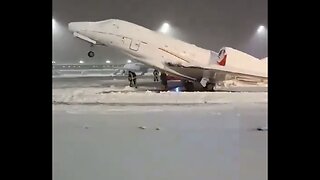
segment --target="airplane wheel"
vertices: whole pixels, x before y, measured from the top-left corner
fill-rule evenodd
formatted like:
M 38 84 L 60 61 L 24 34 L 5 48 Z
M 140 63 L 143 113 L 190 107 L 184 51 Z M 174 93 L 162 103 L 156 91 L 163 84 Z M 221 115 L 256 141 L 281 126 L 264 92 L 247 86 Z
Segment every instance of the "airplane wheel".
M 160 77 L 161 83 L 164 87 L 167 87 L 167 83 L 168 83 L 167 79 L 167 75 L 165 73 L 161 73 Z
M 194 91 L 194 84 L 191 82 L 186 82 L 185 81 L 184 86 L 187 92 L 188 91 Z
M 214 86 L 216 86 L 212 83 L 208 83 L 206 87 L 208 89 L 206 90 L 213 91 L 214 91 Z
M 88 54 L 89 57 L 94 57 L 94 52 L 93 51 L 89 51 Z

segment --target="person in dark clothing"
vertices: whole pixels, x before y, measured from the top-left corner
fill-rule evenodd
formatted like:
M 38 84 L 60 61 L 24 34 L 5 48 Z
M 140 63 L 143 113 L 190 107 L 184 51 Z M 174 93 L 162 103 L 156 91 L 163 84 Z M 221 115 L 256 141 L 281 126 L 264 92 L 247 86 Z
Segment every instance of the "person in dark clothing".
M 132 87 L 133 81 L 133 76 L 131 71 L 128 71 L 128 78 L 130 85 L 130 87 Z
M 128 79 L 130 83 L 130 87 L 133 87 L 133 84 L 137 89 L 136 80 L 136 74 L 134 72 L 130 71 L 128 73 Z
M 136 74 L 137 73 L 133 72 L 133 84 L 135 87 L 136 88 L 137 88 L 136 79 Z
M 154 78 L 154 82 L 158 82 L 159 80 L 158 74 L 159 76 L 159 71 L 155 69 L 153 72 Z
M 167 88 L 167 77 L 166 73 L 162 72 L 161 73 L 160 77 L 161 81 L 161 83 L 164 87 L 164 90 L 167 90 L 168 86 Z

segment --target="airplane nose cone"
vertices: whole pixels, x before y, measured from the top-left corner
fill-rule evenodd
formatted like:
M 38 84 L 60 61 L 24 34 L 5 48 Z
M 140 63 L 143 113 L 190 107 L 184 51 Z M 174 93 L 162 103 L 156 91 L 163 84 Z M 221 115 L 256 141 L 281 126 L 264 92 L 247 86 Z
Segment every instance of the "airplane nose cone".
M 68 24 L 68 29 L 73 32 L 81 31 L 80 30 L 80 26 L 81 27 L 79 23 L 77 22 L 72 22 Z
M 68 24 L 68 29 L 73 32 L 78 32 L 82 30 L 86 30 L 84 29 L 88 28 L 89 23 L 87 22 L 72 22 Z
M 69 31 L 74 31 L 75 29 L 75 23 L 69 23 L 68 26 Z

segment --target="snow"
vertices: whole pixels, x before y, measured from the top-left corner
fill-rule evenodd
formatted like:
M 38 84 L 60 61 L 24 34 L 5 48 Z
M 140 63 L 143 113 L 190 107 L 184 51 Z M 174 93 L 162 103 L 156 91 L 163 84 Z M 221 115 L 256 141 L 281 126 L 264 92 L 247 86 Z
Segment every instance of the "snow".
M 224 103 L 267 103 L 267 92 L 239 92 L 235 93 L 227 92 L 161 92 L 159 93 L 151 91 L 139 91 L 135 88 L 129 87 L 127 86 L 123 88 L 112 86 L 108 87 L 110 88 L 78 88 L 58 89 L 54 89 L 53 96 L 53 103 L 70 104 L 201 104 Z
M 268 131 L 258 131 L 257 127 L 265 127 L 267 122 L 267 104 L 245 103 L 247 104 L 220 104 L 188 105 L 181 106 L 173 105 L 145 106 L 134 105 L 126 106 L 96 105 L 54 105 L 53 112 L 53 153 L 54 159 L 53 170 L 54 179 L 96 180 L 117 179 L 144 180 L 148 179 L 155 180 L 171 179 L 175 180 L 216 179 L 267 180 L 268 152 Z
M 86 77 L 105 77 L 116 76 L 112 74 L 101 74 L 95 73 L 97 74 L 69 74 L 55 75 L 51 77 L 56 78 L 71 78 Z
M 117 74 L 113 73 L 93 72 L 86 72 L 82 73 L 78 71 L 73 71 L 75 72 L 69 71 L 71 72 L 58 72 L 61 74 L 53 73 L 52 78 L 70 78 L 87 77 L 120 77 L 124 76 L 127 77 L 127 74 L 123 75 L 118 73 Z M 153 74 L 152 72 L 148 72 L 143 75 L 144 76 L 153 76 Z M 141 73 L 137 73 L 137 75 L 141 75 Z
M 250 92 L 267 92 L 268 90 L 268 84 L 264 82 L 258 83 L 246 83 L 236 80 L 225 80 L 227 81 L 220 82 L 216 85 L 215 90 L 225 91 L 229 91 Z

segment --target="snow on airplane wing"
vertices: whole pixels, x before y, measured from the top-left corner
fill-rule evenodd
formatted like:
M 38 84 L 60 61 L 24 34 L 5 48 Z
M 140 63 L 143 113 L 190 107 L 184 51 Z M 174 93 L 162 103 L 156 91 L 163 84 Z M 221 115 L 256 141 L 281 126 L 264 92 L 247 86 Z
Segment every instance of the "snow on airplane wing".
M 176 64 L 173 64 L 167 63 L 168 67 L 174 71 L 181 74 L 200 80 L 203 76 L 204 73 L 208 73 L 217 78 L 221 80 L 220 78 L 225 79 L 223 78 L 228 76 L 226 75 L 232 75 L 228 77 L 233 77 L 237 80 L 244 82 L 251 83 L 263 82 L 267 82 L 267 78 L 259 76 L 255 76 L 251 74 L 245 73 L 240 73 L 236 71 L 232 71 L 228 70 L 228 71 L 218 66 L 221 66 L 219 65 L 215 66 L 213 69 L 213 67 L 209 67 L 189 66 L 184 66 Z
M 240 72 L 240 71 L 234 68 L 228 68 L 228 69 L 218 66 L 220 65 L 215 65 L 211 66 L 203 67 L 191 65 L 184 65 L 184 66 L 175 64 L 177 65 L 170 64 L 169 66 L 173 66 L 177 68 L 190 69 L 199 69 L 203 70 L 216 72 L 223 73 L 229 73 L 242 75 L 253 76 L 259 77 L 263 77 L 263 76 L 256 74 L 248 73 L 244 72 Z
M 171 68 L 169 68 L 173 65 L 169 63 L 165 63 L 164 69 L 163 70 L 168 73 L 179 77 L 185 79 L 195 81 L 196 79 L 197 78 L 192 77 L 182 73 L 180 73 L 177 71 Z
M 267 57 L 261 60 L 241 51 L 229 47 L 225 47 L 220 50 L 218 54 L 212 51 L 210 55 L 210 62 L 205 65 L 199 65 L 201 66 L 190 64 L 185 64 L 180 67 L 187 68 L 195 68 L 202 69 L 208 71 L 212 71 L 216 72 L 243 75 L 253 77 L 268 78 L 267 71 Z
M 159 70 L 161 72 L 166 72 L 168 74 L 175 76 L 179 78 L 184 79 L 195 81 L 196 79 L 187 75 L 184 74 L 176 71 L 170 68 L 170 63 L 164 62 L 165 63 L 149 64 L 145 62 L 139 61 L 139 58 L 134 57 L 136 56 L 132 56 L 128 55 L 133 58 L 137 61 L 140 62 L 145 65 L 151 68 L 153 68 Z M 159 60 L 153 59 L 155 60 L 150 60 L 150 62 L 161 62 L 161 60 Z
M 160 50 L 172 56 L 171 57 L 170 61 L 165 62 L 165 65 L 177 73 L 180 73 L 180 76 L 186 76 L 190 78 L 194 78 L 199 79 L 203 75 L 203 71 L 210 71 L 213 73 L 219 72 L 219 74 L 235 74 L 248 76 L 253 77 L 258 77 L 267 78 L 267 65 L 266 61 L 262 61 L 248 54 L 232 48 L 228 47 L 224 47 L 217 53 L 213 51 L 210 51 L 210 59 L 208 64 L 201 64 L 195 63 L 197 60 L 188 59 L 187 57 L 183 57 L 176 53 L 160 48 Z

